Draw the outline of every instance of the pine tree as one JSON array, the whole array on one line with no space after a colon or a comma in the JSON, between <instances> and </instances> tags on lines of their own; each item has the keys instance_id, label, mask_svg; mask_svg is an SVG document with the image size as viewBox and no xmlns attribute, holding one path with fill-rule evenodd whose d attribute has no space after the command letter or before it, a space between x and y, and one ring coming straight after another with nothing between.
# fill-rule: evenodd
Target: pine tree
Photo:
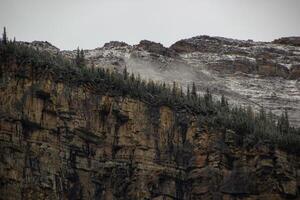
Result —
<instances>
[{"instance_id":1,"label":"pine tree","mask_svg":"<svg viewBox=\"0 0 300 200\"><path fill-rule=\"evenodd\" d=\"M78 46L76 53L75 64L77 67L80 67L80 50Z\"/></svg>"},{"instance_id":2,"label":"pine tree","mask_svg":"<svg viewBox=\"0 0 300 200\"><path fill-rule=\"evenodd\" d=\"M125 68L123 70L123 74L124 80L127 80L128 79L128 75L127 68L125 65Z\"/></svg>"},{"instance_id":3,"label":"pine tree","mask_svg":"<svg viewBox=\"0 0 300 200\"><path fill-rule=\"evenodd\" d=\"M194 82L193 81L192 88L191 95L193 99L196 99L197 98L196 87Z\"/></svg>"},{"instance_id":4,"label":"pine tree","mask_svg":"<svg viewBox=\"0 0 300 200\"><path fill-rule=\"evenodd\" d=\"M85 65L85 58L83 49L80 50L78 46L76 53L75 61L75 65L80 68L83 68Z\"/></svg>"},{"instance_id":5,"label":"pine tree","mask_svg":"<svg viewBox=\"0 0 300 200\"><path fill-rule=\"evenodd\" d=\"M180 97L183 98L184 96L183 90L181 85L180 87Z\"/></svg>"},{"instance_id":6,"label":"pine tree","mask_svg":"<svg viewBox=\"0 0 300 200\"><path fill-rule=\"evenodd\" d=\"M204 99L207 107L211 107L212 103L213 103L212 100L212 95L209 89L207 88L205 96L204 94Z\"/></svg>"},{"instance_id":7,"label":"pine tree","mask_svg":"<svg viewBox=\"0 0 300 200\"><path fill-rule=\"evenodd\" d=\"M8 39L7 38L6 27L4 27L2 37L2 42L3 44L7 44Z\"/></svg>"},{"instance_id":8,"label":"pine tree","mask_svg":"<svg viewBox=\"0 0 300 200\"><path fill-rule=\"evenodd\" d=\"M273 126L274 123L274 115L270 110L267 115L267 117L269 121Z\"/></svg>"},{"instance_id":9,"label":"pine tree","mask_svg":"<svg viewBox=\"0 0 300 200\"><path fill-rule=\"evenodd\" d=\"M140 84L142 81L142 79L140 73L139 72L137 76L137 80Z\"/></svg>"},{"instance_id":10,"label":"pine tree","mask_svg":"<svg viewBox=\"0 0 300 200\"><path fill-rule=\"evenodd\" d=\"M133 71L130 76L130 81L133 82L135 81L135 77Z\"/></svg>"},{"instance_id":11,"label":"pine tree","mask_svg":"<svg viewBox=\"0 0 300 200\"><path fill-rule=\"evenodd\" d=\"M91 68L92 72L95 72L95 64L93 60L91 63Z\"/></svg>"},{"instance_id":12,"label":"pine tree","mask_svg":"<svg viewBox=\"0 0 300 200\"><path fill-rule=\"evenodd\" d=\"M228 107L228 102L224 95L225 94L222 94L221 99L221 107L226 108Z\"/></svg>"},{"instance_id":13,"label":"pine tree","mask_svg":"<svg viewBox=\"0 0 300 200\"><path fill-rule=\"evenodd\" d=\"M259 113L259 118L262 122L266 122L267 117L266 114L265 110L262 106Z\"/></svg>"},{"instance_id":14,"label":"pine tree","mask_svg":"<svg viewBox=\"0 0 300 200\"><path fill-rule=\"evenodd\" d=\"M163 90L165 90L166 89L166 85L164 81L162 86Z\"/></svg>"},{"instance_id":15,"label":"pine tree","mask_svg":"<svg viewBox=\"0 0 300 200\"><path fill-rule=\"evenodd\" d=\"M285 120L286 126L289 130L290 127L289 120L287 109L285 109L285 113L284 117L285 115Z\"/></svg>"},{"instance_id":16,"label":"pine tree","mask_svg":"<svg viewBox=\"0 0 300 200\"><path fill-rule=\"evenodd\" d=\"M249 133L253 133L254 131L254 114L253 110L251 106L248 106L246 110L247 126Z\"/></svg>"},{"instance_id":17,"label":"pine tree","mask_svg":"<svg viewBox=\"0 0 300 200\"><path fill-rule=\"evenodd\" d=\"M85 57L83 49L81 49L80 52L80 63L83 68L85 65Z\"/></svg>"},{"instance_id":18,"label":"pine tree","mask_svg":"<svg viewBox=\"0 0 300 200\"><path fill-rule=\"evenodd\" d=\"M284 113L282 113L282 114L278 121L277 126L279 130L280 133L285 134L290 132L290 126L289 122L288 113L286 109Z\"/></svg>"},{"instance_id":19,"label":"pine tree","mask_svg":"<svg viewBox=\"0 0 300 200\"><path fill-rule=\"evenodd\" d=\"M177 90L175 81L173 81L172 94L173 97L176 97L177 95Z\"/></svg>"},{"instance_id":20,"label":"pine tree","mask_svg":"<svg viewBox=\"0 0 300 200\"><path fill-rule=\"evenodd\" d=\"M187 85L187 98L190 99L190 87L191 86Z\"/></svg>"},{"instance_id":21,"label":"pine tree","mask_svg":"<svg viewBox=\"0 0 300 200\"><path fill-rule=\"evenodd\" d=\"M252 107L249 105L246 110L247 115L249 119L253 120L254 118L254 113Z\"/></svg>"}]
</instances>

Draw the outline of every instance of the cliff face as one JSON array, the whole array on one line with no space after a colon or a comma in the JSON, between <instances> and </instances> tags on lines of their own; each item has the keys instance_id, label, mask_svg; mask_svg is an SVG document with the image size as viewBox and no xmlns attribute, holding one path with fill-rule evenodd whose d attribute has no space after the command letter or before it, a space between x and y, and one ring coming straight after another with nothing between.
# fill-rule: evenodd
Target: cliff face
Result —
<instances>
[{"instance_id":1,"label":"cliff face","mask_svg":"<svg viewBox=\"0 0 300 200\"><path fill-rule=\"evenodd\" d=\"M0 92L1 118L0 123L0 174L1 180L0 199L148 199L264 199L299 199L300 175L300 161L298 157L272 147L267 142L256 144L243 140L240 136L230 130L216 131L197 121L196 117L184 110L176 111L164 106L155 107L134 99L95 93L88 85L80 86L72 86L59 82L54 82L51 77L40 79L33 75L29 78L18 79L11 77L3 80Z\"/></svg>"},{"instance_id":2,"label":"cliff face","mask_svg":"<svg viewBox=\"0 0 300 200\"><path fill-rule=\"evenodd\" d=\"M299 38L295 37L278 39L273 42L257 42L250 40L240 40L218 37L203 36L199 36L181 40L167 48L158 43L147 41L142 41L137 45L128 45L118 42L111 42L104 45L104 47L84 51L88 64L97 68L110 68L118 71L122 71L126 65L128 71L140 74L142 78L163 81L172 84L174 80L185 88L189 84L195 82L197 89L204 93L208 87L217 96L224 94L230 99L231 103L246 106L250 105L258 110L262 107L280 116L283 110L288 110L291 123L295 126L300 127L300 47L296 45ZM70 58L76 56L76 51L61 51L62 54ZM45 50L51 51L50 47Z\"/></svg>"}]
</instances>

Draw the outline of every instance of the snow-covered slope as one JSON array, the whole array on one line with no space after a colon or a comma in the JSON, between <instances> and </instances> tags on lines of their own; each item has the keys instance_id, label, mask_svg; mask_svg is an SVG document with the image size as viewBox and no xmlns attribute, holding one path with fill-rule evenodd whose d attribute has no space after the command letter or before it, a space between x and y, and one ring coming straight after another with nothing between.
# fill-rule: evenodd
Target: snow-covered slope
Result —
<instances>
[{"instance_id":1,"label":"snow-covered slope","mask_svg":"<svg viewBox=\"0 0 300 200\"><path fill-rule=\"evenodd\" d=\"M249 40L245 41L218 37L199 36L179 41L173 44L169 49L158 43L143 40L137 45L132 46L122 42L111 42L107 43L102 47L90 50L84 50L87 61L89 66L109 68L120 71L126 66L129 71L140 75L146 79L153 79L157 81L164 81L170 83L176 81L184 87L192 82L195 82L200 92L204 92L208 87L217 97L221 94L225 94L233 103L244 105L251 105L257 108L262 106L267 109L279 115L284 109L288 110L292 123L297 126L300 126L300 47L298 44L299 40L294 37L292 39L286 38L276 40L273 42L256 42ZM74 58L76 54L76 50L72 51L61 51L62 54L69 58ZM49 47L47 42L47 49L55 49Z\"/></svg>"},{"instance_id":2,"label":"snow-covered slope","mask_svg":"<svg viewBox=\"0 0 300 200\"><path fill-rule=\"evenodd\" d=\"M217 94L222 93L226 94L236 103L245 105L249 104L258 108L262 106L267 109L279 115L284 109L288 110L292 123L300 127L300 47L291 43L279 44L275 42L271 43L262 42L244 41L230 39L217 37L200 36L180 41L171 46L171 49L177 52L182 59L187 63L196 71L207 71L215 79L212 81L197 81L202 85L207 86Z\"/></svg>"}]
</instances>

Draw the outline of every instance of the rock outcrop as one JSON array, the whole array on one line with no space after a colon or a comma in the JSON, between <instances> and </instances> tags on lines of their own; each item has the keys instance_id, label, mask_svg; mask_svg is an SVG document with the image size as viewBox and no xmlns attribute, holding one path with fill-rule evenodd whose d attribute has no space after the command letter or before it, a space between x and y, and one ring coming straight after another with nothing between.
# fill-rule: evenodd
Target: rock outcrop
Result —
<instances>
[{"instance_id":1,"label":"rock outcrop","mask_svg":"<svg viewBox=\"0 0 300 200\"><path fill-rule=\"evenodd\" d=\"M277 40L277 42L257 42L250 40L240 40L218 37L202 36L198 36L179 41L167 48L161 44L145 40L140 42L140 44L131 46L123 42L110 42L99 48L84 51L88 65L97 68L107 68L122 72L125 67L131 72L138 74L145 79L149 79L171 83L175 81L185 89L187 85L195 82L198 89L204 93L208 87L217 97L225 93L232 103L244 106L251 105L257 109L264 108L280 116L283 110L288 110L291 122L295 126L300 126L300 83L299 79L300 75L299 69L300 63L300 47L296 46L294 42L280 42L282 39ZM72 58L76 55L76 51L60 51L66 58ZM282 41L296 41L298 37L288 39ZM49 50L48 45L45 44L45 49Z\"/></svg>"},{"instance_id":2,"label":"rock outcrop","mask_svg":"<svg viewBox=\"0 0 300 200\"><path fill-rule=\"evenodd\" d=\"M273 41L273 43L278 44L282 44L287 45L298 46L299 48L300 44L300 37L282 37L284 38L280 38Z\"/></svg>"},{"instance_id":3,"label":"rock outcrop","mask_svg":"<svg viewBox=\"0 0 300 200\"><path fill-rule=\"evenodd\" d=\"M164 56L169 57L174 57L179 56L173 50L165 47L161 44L146 40L142 40L137 46L136 44L136 48L141 49L148 52Z\"/></svg>"},{"instance_id":4,"label":"rock outcrop","mask_svg":"<svg viewBox=\"0 0 300 200\"><path fill-rule=\"evenodd\" d=\"M35 41L31 42L19 42L22 44L28 45L28 46L41 51L46 51L53 54L58 54L60 51L61 50L50 43L51 42L45 41Z\"/></svg>"},{"instance_id":5,"label":"rock outcrop","mask_svg":"<svg viewBox=\"0 0 300 200\"><path fill-rule=\"evenodd\" d=\"M59 81L55 81L46 72L40 77L33 73L24 77L8 76L2 80L0 95L1 114L0 119L0 178L1 182L0 199L10 200L23 199L125 199L131 200L150 199L156 200L215 199L254 199L298 199L300 184L300 161L297 155L288 154L265 141L255 145L250 138L242 138L236 133L230 130L220 131L199 122L195 116L186 110L174 110L165 106L155 107L139 100L127 97L113 96L95 92L90 85L67 85L63 78Z\"/></svg>"},{"instance_id":6,"label":"rock outcrop","mask_svg":"<svg viewBox=\"0 0 300 200\"><path fill-rule=\"evenodd\" d=\"M223 73L230 73L241 72L253 74L257 74L270 77L271 76L277 76L287 78L300 78L290 70L290 68L299 64L299 47L297 47L298 38L284 38L276 40L272 43L262 42L255 42L251 40L243 41L245 40L237 40L219 37L201 36L180 40L169 48L183 55L188 55L197 52L199 56L198 60L208 67Z\"/></svg>"}]
</instances>

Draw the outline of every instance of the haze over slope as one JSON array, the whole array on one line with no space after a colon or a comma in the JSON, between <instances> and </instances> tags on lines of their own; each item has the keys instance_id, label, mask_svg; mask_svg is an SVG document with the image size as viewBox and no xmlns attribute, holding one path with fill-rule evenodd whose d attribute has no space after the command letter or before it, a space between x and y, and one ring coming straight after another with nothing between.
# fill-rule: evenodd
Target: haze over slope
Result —
<instances>
[{"instance_id":1,"label":"haze over slope","mask_svg":"<svg viewBox=\"0 0 300 200\"><path fill-rule=\"evenodd\" d=\"M195 82L199 90L203 92L208 88L217 96L224 93L232 102L243 105L251 105L257 108L263 107L273 112L279 116L285 108L288 110L293 125L300 126L300 47L299 43L300 39L296 37L284 38L279 39L272 42L255 42L250 40L246 41L232 39L219 37L199 36L188 39L178 41L169 48L157 43L144 40L137 45L132 46L122 42L114 42L106 43L103 47L90 50L85 50L85 55L89 65L95 67L111 68L121 72L126 66L129 71L140 75L142 78L171 83L174 81L180 84L184 89L189 84ZM54 52L60 52L60 50L47 43L35 42L34 46ZM66 57L73 58L77 52L76 51L61 51Z\"/></svg>"}]
</instances>

